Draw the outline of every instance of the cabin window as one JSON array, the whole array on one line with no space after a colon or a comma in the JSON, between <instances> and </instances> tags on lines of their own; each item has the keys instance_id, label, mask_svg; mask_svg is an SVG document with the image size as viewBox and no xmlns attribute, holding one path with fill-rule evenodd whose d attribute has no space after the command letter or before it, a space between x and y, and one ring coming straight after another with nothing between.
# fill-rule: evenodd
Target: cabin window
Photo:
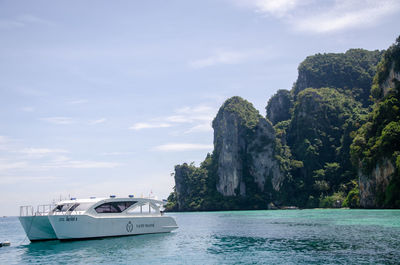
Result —
<instances>
[{"instance_id":1,"label":"cabin window","mask_svg":"<svg viewBox=\"0 0 400 265\"><path fill-rule=\"evenodd\" d=\"M93 204L94 203L77 203L73 205L69 210L70 211L85 211L90 208Z\"/></svg>"},{"instance_id":2,"label":"cabin window","mask_svg":"<svg viewBox=\"0 0 400 265\"><path fill-rule=\"evenodd\" d=\"M157 211L153 206L148 203L138 203L138 204L129 210L128 211L129 214L147 214L156 213Z\"/></svg>"},{"instance_id":3,"label":"cabin window","mask_svg":"<svg viewBox=\"0 0 400 265\"><path fill-rule=\"evenodd\" d=\"M73 211L81 204L77 203L75 204L71 207L70 207L68 211Z\"/></svg>"},{"instance_id":4,"label":"cabin window","mask_svg":"<svg viewBox=\"0 0 400 265\"><path fill-rule=\"evenodd\" d=\"M125 210L131 206L135 203L137 202L135 201L127 201L123 202L116 202L117 207L121 210L121 212Z\"/></svg>"},{"instance_id":5,"label":"cabin window","mask_svg":"<svg viewBox=\"0 0 400 265\"><path fill-rule=\"evenodd\" d=\"M110 202L102 204L96 207L95 210L98 213L120 213L122 212L137 202L135 201L122 201L118 202Z\"/></svg>"},{"instance_id":6,"label":"cabin window","mask_svg":"<svg viewBox=\"0 0 400 265\"><path fill-rule=\"evenodd\" d=\"M53 212L65 212L73 205L71 204L59 204L61 205L57 205L53 210Z\"/></svg>"}]
</instances>

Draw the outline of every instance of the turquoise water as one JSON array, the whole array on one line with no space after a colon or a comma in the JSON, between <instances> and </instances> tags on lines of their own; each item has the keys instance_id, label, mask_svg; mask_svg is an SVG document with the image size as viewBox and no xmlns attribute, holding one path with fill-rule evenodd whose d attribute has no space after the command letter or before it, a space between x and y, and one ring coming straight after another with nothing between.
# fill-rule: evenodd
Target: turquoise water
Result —
<instances>
[{"instance_id":1,"label":"turquoise water","mask_svg":"<svg viewBox=\"0 0 400 265\"><path fill-rule=\"evenodd\" d=\"M13 217L0 218L0 241L9 240L12 246L0 248L0 264L372 264L400 264L400 210L315 210L245 211L167 214L175 217L180 228L175 232L168 234L147 235L80 241L64 242L54 241L31 243L27 240L17 218Z\"/></svg>"}]
</instances>

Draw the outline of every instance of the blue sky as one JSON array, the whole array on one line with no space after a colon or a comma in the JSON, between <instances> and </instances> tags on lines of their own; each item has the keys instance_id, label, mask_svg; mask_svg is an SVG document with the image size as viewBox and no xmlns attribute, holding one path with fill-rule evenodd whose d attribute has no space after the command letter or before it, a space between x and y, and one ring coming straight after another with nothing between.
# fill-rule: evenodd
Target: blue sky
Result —
<instances>
[{"instance_id":1,"label":"blue sky","mask_svg":"<svg viewBox=\"0 0 400 265\"><path fill-rule=\"evenodd\" d=\"M18 215L18 205L47 203L57 198L71 196L80 197L118 195L148 195L150 191L162 198L167 198L174 184L171 174L176 164L194 161L198 164L212 149L213 134L211 123L220 105L229 97L238 95L250 101L265 116L266 101L279 89L290 89L297 76L297 65L309 55L326 52L343 52L350 48L386 49L400 33L400 2L395 0L372 1L368 0L345 1L289 0L214 0L192 1L183 0L113 1L32 1L0 0L0 215Z\"/></svg>"}]
</instances>

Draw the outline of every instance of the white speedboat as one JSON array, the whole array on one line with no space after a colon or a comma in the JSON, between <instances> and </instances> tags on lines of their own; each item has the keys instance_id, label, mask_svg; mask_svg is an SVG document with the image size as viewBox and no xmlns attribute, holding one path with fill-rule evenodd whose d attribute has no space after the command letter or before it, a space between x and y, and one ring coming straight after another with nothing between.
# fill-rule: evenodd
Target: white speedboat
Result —
<instances>
[{"instance_id":1,"label":"white speedboat","mask_svg":"<svg viewBox=\"0 0 400 265\"><path fill-rule=\"evenodd\" d=\"M52 210L40 210L40 207L34 214L32 206L21 206L21 210L19 219L28 237L32 241L57 239L62 240L67 240L97 238L101 237L122 236L155 233L168 233L178 228L176 222L173 217L166 216L160 211L160 207L165 204L164 202L148 198L134 198L132 195L127 198L118 198L114 196L109 198L74 199L62 201L56 204ZM49 209L49 207L40 206L45 209Z\"/></svg>"}]
</instances>

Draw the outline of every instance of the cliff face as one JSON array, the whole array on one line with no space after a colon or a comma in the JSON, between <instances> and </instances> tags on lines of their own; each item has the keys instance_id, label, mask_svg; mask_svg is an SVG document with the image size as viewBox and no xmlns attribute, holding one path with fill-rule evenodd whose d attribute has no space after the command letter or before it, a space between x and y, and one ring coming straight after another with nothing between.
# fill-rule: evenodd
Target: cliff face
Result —
<instances>
[{"instance_id":1,"label":"cliff face","mask_svg":"<svg viewBox=\"0 0 400 265\"><path fill-rule=\"evenodd\" d=\"M400 82L400 71L397 72L396 73L394 64L391 65L390 70L388 76L386 80L381 87L382 87L383 95L383 97L387 96L388 93L395 88L396 84L395 81Z\"/></svg>"},{"instance_id":2,"label":"cliff face","mask_svg":"<svg viewBox=\"0 0 400 265\"><path fill-rule=\"evenodd\" d=\"M188 186L188 179L190 174L190 170L187 166L183 165L181 166L176 166L175 168L175 172L174 176L175 180L175 188L177 192L177 195L178 205L183 206L185 205L185 197L186 199L190 193L191 195L191 188L189 184ZM180 210L185 210L185 207L180 207L179 211Z\"/></svg>"},{"instance_id":3,"label":"cliff face","mask_svg":"<svg viewBox=\"0 0 400 265\"><path fill-rule=\"evenodd\" d=\"M281 171L278 162L274 156L275 146L275 132L271 124L266 120L261 117L256 127L254 137L252 141L248 143L248 148L247 152L250 158L249 173L257 184L258 188L262 191L264 191L266 186L272 185L273 191L280 191L282 185L284 180L284 175Z\"/></svg>"},{"instance_id":4,"label":"cliff face","mask_svg":"<svg viewBox=\"0 0 400 265\"><path fill-rule=\"evenodd\" d=\"M224 111L219 114L213 123L214 133L214 147L218 154L218 175L217 190L225 196L233 196L237 195L237 190L238 188L241 195L245 195L245 184L243 180L243 155L246 151L246 128L240 126L241 121L237 114L232 112Z\"/></svg>"},{"instance_id":5,"label":"cliff face","mask_svg":"<svg viewBox=\"0 0 400 265\"><path fill-rule=\"evenodd\" d=\"M360 196L360 206L368 208L396 208L400 207L400 96L400 36L396 43L387 50L378 66L378 71L375 77L371 92L375 102L373 110L368 117L368 121L358 130L351 147L352 157L358 169Z\"/></svg>"},{"instance_id":6,"label":"cliff face","mask_svg":"<svg viewBox=\"0 0 400 265\"><path fill-rule=\"evenodd\" d=\"M290 111L293 106L293 100L292 96L288 90L278 90L276 94L272 96L268 102L266 109L267 115L267 119L270 120L273 125L277 124L278 122L288 120L292 117Z\"/></svg>"},{"instance_id":7,"label":"cliff face","mask_svg":"<svg viewBox=\"0 0 400 265\"><path fill-rule=\"evenodd\" d=\"M384 158L382 163L377 164L376 166L368 176L359 171L359 177L360 199L360 206L366 208L376 208L381 206L379 202L377 202L377 194L384 194L389 185L393 175L395 172L395 168L393 164L390 159Z\"/></svg>"},{"instance_id":8,"label":"cliff face","mask_svg":"<svg viewBox=\"0 0 400 265\"><path fill-rule=\"evenodd\" d=\"M274 157L275 137L275 133L271 124L257 112L250 103L238 97L234 97L227 100L220 109L213 123L214 133L214 151L217 156L217 173L218 179L216 188L223 196L246 196L247 186L255 183L260 191L263 192L266 186L271 185L275 191L279 191L281 185L283 180L283 175L280 171L278 162Z\"/></svg>"}]
</instances>

